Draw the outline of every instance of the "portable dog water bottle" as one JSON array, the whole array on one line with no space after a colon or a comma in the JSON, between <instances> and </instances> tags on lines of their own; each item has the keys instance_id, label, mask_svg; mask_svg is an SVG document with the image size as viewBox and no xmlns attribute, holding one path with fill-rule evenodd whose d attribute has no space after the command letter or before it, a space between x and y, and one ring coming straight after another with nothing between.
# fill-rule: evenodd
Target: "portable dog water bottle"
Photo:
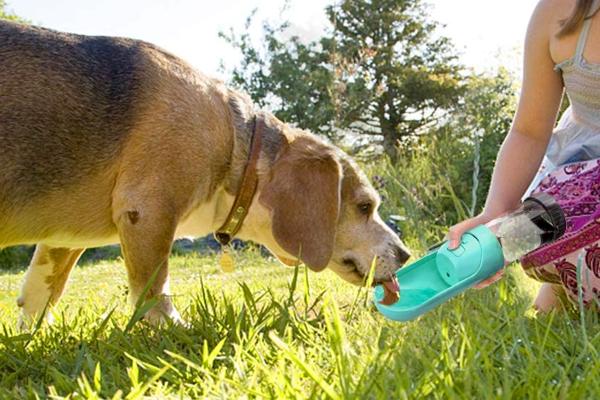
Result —
<instances>
[{"instance_id":1,"label":"portable dog water bottle","mask_svg":"<svg viewBox=\"0 0 600 400\"><path fill-rule=\"evenodd\" d=\"M384 288L380 285L374 289L374 302L378 310L391 320L404 321L413 319L455 296L470 287L492 276L507 264L545 244L555 241L565 233L566 223L563 211L553 197L544 193L538 193L524 200L518 209L508 215L492 220L488 224L478 226L463 235L460 246L450 251L447 241L433 249L426 255L410 265L400 269L396 273L400 288L400 299L392 304L386 305L381 303L384 297Z\"/></svg>"}]
</instances>

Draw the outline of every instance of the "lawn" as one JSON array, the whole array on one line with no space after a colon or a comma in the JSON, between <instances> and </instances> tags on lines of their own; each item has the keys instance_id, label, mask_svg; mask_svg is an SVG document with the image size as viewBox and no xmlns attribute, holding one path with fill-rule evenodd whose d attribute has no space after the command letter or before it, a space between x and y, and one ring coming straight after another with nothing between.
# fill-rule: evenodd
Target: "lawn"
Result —
<instances>
[{"instance_id":1,"label":"lawn","mask_svg":"<svg viewBox=\"0 0 600 400\"><path fill-rule=\"evenodd\" d=\"M151 327L133 317L127 306L125 270L120 259L85 264L74 269L67 292L54 312L58 320L51 326L44 325L29 335L14 331L18 313L15 302L23 276L23 270L0 274L0 398L199 398L372 398L376 399L467 398L589 399L600 398L600 326L597 313L538 316L528 307L538 286L514 266L503 281L481 291L473 290L411 323L397 323L384 319L371 305L369 291L348 285L327 271L319 274L278 265L275 261L261 257L255 250L238 254L237 271L231 274L221 274L215 256L175 255L171 260L171 284L177 306L191 326L187 328L175 326Z\"/></svg>"}]
</instances>

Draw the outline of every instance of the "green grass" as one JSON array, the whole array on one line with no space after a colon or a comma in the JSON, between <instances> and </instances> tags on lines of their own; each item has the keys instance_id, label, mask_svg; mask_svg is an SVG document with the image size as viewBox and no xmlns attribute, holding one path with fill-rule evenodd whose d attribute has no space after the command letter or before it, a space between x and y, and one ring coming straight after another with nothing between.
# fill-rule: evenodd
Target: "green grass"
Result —
<instances>
[{"instance_id":1,"label":"green grass","mask_svg":"<svg viewBox=\"0 0 600 400\"><path fill-rule=\"evenodd\" d=\"M55 312L58 321L52 326L44 326L30 335L14 331L18 312L15 301L24 272L0 274L0 398L223 398L440 398L516 398L545 399L562 398L585 399L600 398L600 327L597 314L588 311L584 317L553 314L538 317L528 308L537 286L516 268L500 283L481 291L473 290L411 323L397 323L386 320L371 306L368 291L348 285L329 272L318 274L281 266L250 251L239 255L237 272L227 275L220 273L214 257L177 256L171 259L171 284L177 306L192 326L188 329L176 326L152 327L141 321L129 325L131 314L126 304L125 272L121 260L84 265L73 272L67 292Z\"/></svg>"}]
</instances>

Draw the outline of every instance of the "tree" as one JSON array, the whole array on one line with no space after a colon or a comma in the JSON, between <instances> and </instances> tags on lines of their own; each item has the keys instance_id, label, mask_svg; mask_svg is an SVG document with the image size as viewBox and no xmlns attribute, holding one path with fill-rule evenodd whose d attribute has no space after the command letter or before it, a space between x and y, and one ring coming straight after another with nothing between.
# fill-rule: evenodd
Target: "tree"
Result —
<instances>
[{"instance_id":1,"label":"tree","mask_svg":"<svg viewBox=\"0 0 600 400\"><path fill-rule=\"evenodd\" d=\"M10 12L5 9L7 5L5 0L0 0L0 20L9 20L22 22L26 22L26 21Z\"/></svg>"},{"instance_id":2,"label":"tree","mask_svg":"<svg viewBox=\"0 0 600 400\"><path fill-rule=\"evenodd\" d=\"M261 47L254 45L248 32L254 17L254 12L247 19L244 33L238 37L232 29L228 34L220 32L219 36L241 51L242 63L231 70L231 83L247 92L258 105L271 109L277 117L287 122L295 123L300 127L328 136L333 135L336 121L335 105L334 78L330 55L323 51L319 43L314 42L306 44L297 36L286 37L289 26L287 22L274 26L264 23Z\"/></svg>"},{"instance_id":3,"label":"tree","mask_svg":"<svg viewBox=\"0 0 600 400\"><path fill-rule=\"evenodd\" d=\"M365 132L383 135L383 147L388 154L393 156L398 142L416 133L425 126L435 121L442 115L441 110L448 109L457 101L460 90L460 69L448 38L434 36L438 23L427 21L425 7L421 0L346 0L339 6L328 6L327 13L334 27L334 34L330 49L336 48L342 59L352 67L351 79L358 77L366 86L362 93L371 95L362 102L366 107L359 120L362 124L376 128Z\"/></svg>"},{"instance_id":4,"label":"tree","mask_svg":"<svg viewBox=\"0 0 600 400\"><path fill-rule=\"evenodd\" d=\"M453 51L449 39L436 34L438 23L426 20L426 5L420 0L345 0L340 4L327 7L326 12L331 25L329 31L317 41L305 44L297 36L287 37L289 27L287 23L274 27L268 24L263 25L263 49L253 45L247 32L238 37L233 33L220 35L242 52L242 63L232 71L232 82L250 93L257 104L269 106L280 118L321 134L332 135L341 130L355 134L369 142L378 141L390 157L395 157L398 144L439 120L450 109L455 105L462 91L461 68ZM247 25L253 20L250 15Z\"/></svg>"}]
</instances>

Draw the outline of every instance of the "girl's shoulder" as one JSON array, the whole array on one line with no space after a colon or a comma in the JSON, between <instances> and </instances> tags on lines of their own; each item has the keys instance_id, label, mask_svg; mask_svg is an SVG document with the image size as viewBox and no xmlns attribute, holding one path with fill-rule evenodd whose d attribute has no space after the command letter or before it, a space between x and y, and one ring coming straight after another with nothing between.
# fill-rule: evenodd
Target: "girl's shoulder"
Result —
<instances>
[{"instance_id":1,"label":"girl's shoulder","mask_svg":"<svg viewBox=\"0 0 600 400\"><path fill-rule=\"evenodd\" d=\"M538 14L541 18L548 18L556 22L560 23L560 21L565 19L569 17L574 10L577 2L576 0L539 0L535 9L534 14Z\"/></svg>"},{"instance_id":2,"label":"girl's shoulder","mask_svg":"<svg viewBox=\"0 0 600 400\"><path fill-rule=\"evenodd\" d=\"M574 8L578 0L539 0L537 6L538 7L553 9L557 11L563 11L567 13L567 14L571 12Z\"/></svg>"},{"instance_id":3,"label":"girl's shoulder","mask_svg":"<svg viewBox=\"0 0 600 400\"><path fill-rule=\"evenodd\" d=\"M570 16L574 9L576 4L576 0L539 0L535 8L530 21L530 29L541 31L544 31L548 37L558 32L562 26L562 22Z\"/></svg>"}]
</instances>

